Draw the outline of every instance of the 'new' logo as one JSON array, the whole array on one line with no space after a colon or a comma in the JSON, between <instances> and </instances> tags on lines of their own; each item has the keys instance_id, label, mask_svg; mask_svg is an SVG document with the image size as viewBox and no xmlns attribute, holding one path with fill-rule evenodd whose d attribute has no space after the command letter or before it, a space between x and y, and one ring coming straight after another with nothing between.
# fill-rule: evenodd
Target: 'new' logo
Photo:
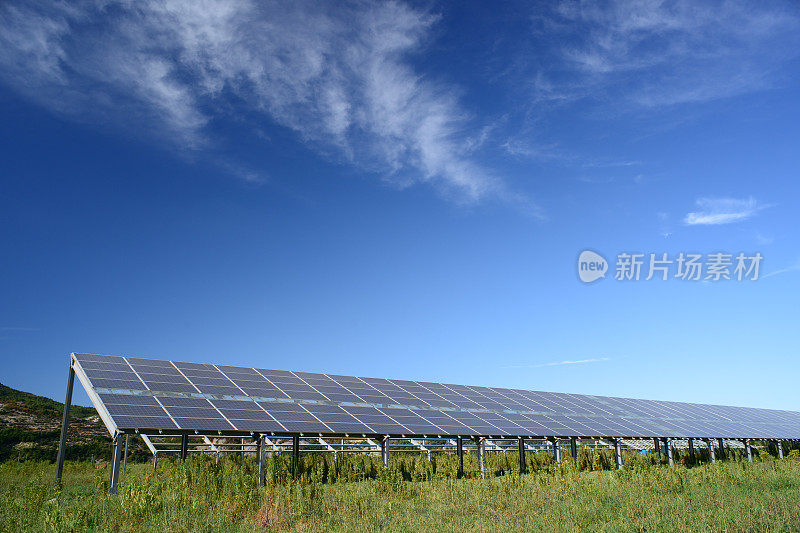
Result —
<instances>
[{"instance_id":1,"label":"'new' logo","mask_svg":"<svg viewBox=\"0 0 800 533\"><path fill-rule=\"evenodd\" d=\"M604 277L608 269L608 262L600 255L590 250L586 250L580 253L578 260L578 274L581 281L585 283L590 283Z\"/></svg>"}]
</instances>

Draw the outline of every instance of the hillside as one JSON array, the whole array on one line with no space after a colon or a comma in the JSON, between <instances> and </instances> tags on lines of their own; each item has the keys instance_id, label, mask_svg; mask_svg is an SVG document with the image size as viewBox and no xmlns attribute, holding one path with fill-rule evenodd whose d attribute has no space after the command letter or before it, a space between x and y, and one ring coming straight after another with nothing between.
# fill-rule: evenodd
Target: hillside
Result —
<instances>
[{"instance_id":1,"label":"hillside","mask_svg":"<svg viewBox=\"0 0 800 533\"><path fill-rule=\"evenodd\" d=\"M36 459L53 461L56 457L64 404L45 397L22 391L0 384L0 461L13 460L20 461ZM68 435L67 460L106 460L111 454L111 441L108 432L93 407L72 406ZM135 438L130 447L136 458L142 460L146 458L141 441Z\"/></svg>"},{"instance_id":2,"label":"hillside","mask_svg":"<svg viewBox=\"0 0 800 533\"><path fill-rule=\"evenodd\" d=\"M30 431L60 431L61 420L63 413L63 404L48 398L17 390L0 383L0 429L11 428ZM107 436L108 432L103 425L94 407L72 406L71 411L71 422L70 429L75 429L75 435L79 438Z\"/></svg>"}]
</instances>

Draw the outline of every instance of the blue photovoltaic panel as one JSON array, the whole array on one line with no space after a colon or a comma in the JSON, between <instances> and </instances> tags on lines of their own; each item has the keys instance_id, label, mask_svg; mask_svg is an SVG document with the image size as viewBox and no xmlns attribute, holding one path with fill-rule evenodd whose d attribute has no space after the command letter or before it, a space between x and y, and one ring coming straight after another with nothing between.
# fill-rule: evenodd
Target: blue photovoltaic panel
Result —
<instances>
[{"instance_id":1,"label":"blue photovoltaic panel","mask_svg":"<svg viewBox=\"0 0 800 533\"><path fill-rule=\"evenodd\" d=\"M278 422L255 402L245 401L217 400L210 400L211 404L235 427L239 430L244 431L277 432L284 432L288 430Z\"/></svg>"},{"instance_id":2,"label":"blue photovoltaic panel","mask_svg":"<svg viewBox=\"0 0 800 533\"><path fill-rule=\"evenodd\" d=\"M168 361L163 361L133 358L126 358L128 363L138 376L150 390L164 392L187 393L193 393L198 392L180 372L173 364Z\"/></svg>"},{"instance_id":3,"label":"blue photovoltaic panel","mask_svg":"<svg viewBox=\"0 0 800 533\"><path fill-rule=\"evenodd\" d=\"M178 428L154 397L116 394L100 394L99 396L106 410L114 420L118 427L165 429L173 429Z\"/></svg>"},{"instance_id":4,"label":"blue photovoltaic panel","mask_svg":"<svg viewBox=\"0 0 800 533\"><path fill-rule=\"evenodd\" d=\"M347 434L354 433L373 434L378 432L375 430L346 411L342 407L326 405L307 405L306 408L314 417L327 426L334 432Z\"/></svg>"},{"instance_id":5,"label":"blue photovoltaic panel","mask_svg":"<svg viewBox=\"0 0 800 533\"><path fill-rule=\"evenodd\" d=\"M227 421L224 417L207 399L164 396L157 396L158 400L170 414L177 424L183 429L220 430L236 430L234 426Z\"/></svg>"},{"instance_id":6,"label":"blue photovoltaic panel","mask_svg":"<svg viewBox=\"0 0 800 533\"><path fill-rule=\"evenodd\" d=\"M336 435L353 434L427 436L441 435L623 437L800 438L800 412L546 392L288 371L74 353L75 363L97 394L93 395L120 429L176 429L205 431L324 434Z\"/></svg>"}]
</instances>

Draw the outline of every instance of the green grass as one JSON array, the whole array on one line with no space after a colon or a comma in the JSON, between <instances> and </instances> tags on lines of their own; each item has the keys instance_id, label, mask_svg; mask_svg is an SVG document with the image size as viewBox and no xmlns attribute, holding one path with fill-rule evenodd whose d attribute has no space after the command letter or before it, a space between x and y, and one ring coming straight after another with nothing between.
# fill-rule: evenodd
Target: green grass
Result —
<instances>
[{"instance_id":1,"label":"green grass","mask_svg":"<svg viewBox=\"0 0 800 533\"><path fill-rule=\"evenodd\" d=\"M0 463L0 531L239 531L274 530L358 531L533 531L800 531L800 461L796 453L781 462L765 454L751 465L739 457L722 462L686 466L688 459L681 457L675 467L662 466L653 456L626 455L626 467L620 471L603 470L606 455L582 451L578 467L568 460L559 468L548 454L529 454L530 474L517 475L516 454L493 454L487 457L489 479L479 479L475 455L467 457L467 478L456 479L454 456L438 456L433 465L421 456L395 454L390 469L383 469L377 456L353 456L335 463L329 455L303 456L301 481L290 482L288 456L271 458L267 465L267 487L258 487L253 459L227 458L216 465L209 457L195 457L185 463L162 460L155 475L150 464L130 465L116 496L107 495L108 470L85 462L66 463L63 488L53 487L54 466L46 462Z\"/></svg>"}]
</instances>

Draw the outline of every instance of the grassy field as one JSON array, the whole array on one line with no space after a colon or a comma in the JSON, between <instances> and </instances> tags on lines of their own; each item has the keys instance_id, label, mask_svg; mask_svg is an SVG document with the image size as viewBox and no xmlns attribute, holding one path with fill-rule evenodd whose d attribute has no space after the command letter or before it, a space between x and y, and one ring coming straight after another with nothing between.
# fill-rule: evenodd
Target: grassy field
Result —
<instances>
[{"instance_id":1,"label":"grassy field","mask_svg":"<svg viewBox=\"0 0 800 533\"><path fill-rule=\"evenodd\" d=\"M516 454L494 454L488 457L488 480L478 479L476 457L467 457L467 477L456 480L454 456L438 456L434 465L418 455L395 456L389 469L384 469L376 456L357 456L336 462L329 456L303 456L301 481L290 482L288 456L271 458L267 466L267 487L258 488L254 460L229 457L217 465L208 457L196 457L184 463L163 460L155 474L150 464L131 464L121 482L118 496L107 495L108 470L87 462L66 463L63 488L53 487L54 466L46 462L7 462L0 465L0 531L254 531L259 530L380 531L520 531L524 530L563 531L800 531L800 460L796 451L780 462L765 453L752 464L736 457L714 464L694 464L682 457L672 469L651 456L626 455L626 467L620 471L608 471L609 455L582 450L578 465L566 460L560 468L549 454L539 453L529 460L530 474L517 475Z\"/></svg>"}]
</instances>

